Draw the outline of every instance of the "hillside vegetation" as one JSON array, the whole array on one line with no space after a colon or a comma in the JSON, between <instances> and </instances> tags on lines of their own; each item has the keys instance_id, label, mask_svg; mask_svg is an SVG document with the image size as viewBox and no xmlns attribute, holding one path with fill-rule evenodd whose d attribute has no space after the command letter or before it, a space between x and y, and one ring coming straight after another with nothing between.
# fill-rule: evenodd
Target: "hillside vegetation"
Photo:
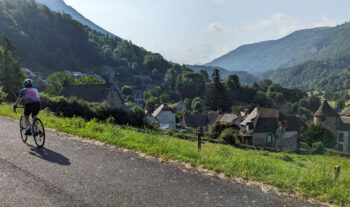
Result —
<instances>
[{"instance_id":1,"label":"hillside vegetation","mask_svg":"<svg viewBox=\"0 0 350 207\"><path fill-rule=\"evenodd\" d=\"M288 87L296 87L301 88L307 90L327 90L334 91L348 89L350 88L350 56L346 56L341 58L322 61L311 61L295 66L288 68L282 68L277 70L265 72L263 76L281 84Z\"/></svg>"},{"instance_id":2,"label":"hillside vegetation","mask_svg":"<svg viewBox=\"0 0 350 207\"><path fill-rule=\"evenodd\" d=\"M200 70L204 70L208 72L208 74L212 74L214 71L214 69L218 69L220 72L221 77L222 79L226 79L231 75L237 75L242 83L249 85L254 82L258 82L259 80L258 78L254 76L247 72L243 71L230 71L224 68L220 67L209 66L199 65L185 65L185 67L191 69L195 72L200 72Z\"/></svg>"},{"instance_id":3,"label":"hillside vegetation","mask_svg":"<svg viewBox=\"0 0 350 207\"><path fill-rule=\"evenodd\" d=\"M62 70L85 71L89 72L94 71L98 71L102 66L106 65L110 66L118 73L120 78L129 79L131 76L139 74L150 74L155 68L159 75L165 74L170 65L161 55L148 52L144 49L136 46L128 41L124 41L117 37L109 37L98 33L85 26L79 22L72 19L70 15L57 13L53 12L45 6L37 3L33 0L0 0L0 33L6 34L14 43L19 49L18 53L22 66L47 74L49 74L54 71Z\"/></svg>"},{"instance_id":4,"label":"hillside vegetation","mask_svg":"<svg viewBox=\"0 0 350 207\"><path fill-rule=\"evenodd\" d=\"M121 147L141 152L164 159L171 159L189 163L194 166L201 166L208 169L223 173L228 176L236 177L236 176L252 180L256 180L279 187L282 191L291 192L298 192L306 196L315 198L319 200L334 203L340 205L350 205L350 165L348 159L333 156L319 155L302 155L279 152L273 152L253 150L243 150L231 146L218 144L206 143L202 146L202 151L197 151L197 143L189 140L183 140L153 132L144 132L131 128L122 128L109 123L104 123L93 120L87 122L81 118L61 118L53 116L50 112L42 112L40 117L47 127L54 128L62 132L66 132ZM10 105L0 105L0 115L12 117L18 119L20 115L12 113ZM335 165L340 165L342 170L338 179L334 180L332 176L332 170Z\"/></svg>"}]
</instances>

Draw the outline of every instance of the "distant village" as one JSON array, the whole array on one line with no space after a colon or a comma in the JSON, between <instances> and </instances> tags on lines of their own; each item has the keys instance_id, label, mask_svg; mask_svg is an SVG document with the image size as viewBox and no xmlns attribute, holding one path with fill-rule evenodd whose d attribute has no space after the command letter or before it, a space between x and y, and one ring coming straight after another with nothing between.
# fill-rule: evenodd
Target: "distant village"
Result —
<instances>
[{"instance_id":1,"label":"distant village","mask_svg":"<svg viewBox=\"0 0 350 207\"><path fill-rule=\"evenodd\" d=\"M176 121L176 114L186 111L188 107L185 102L182 100L175 104L163 103L155 107L155 111L149 111L145 110L145 116L147 121L156 125L163 130L174 130L176 131L187 130L191 132L195 130L206 132L211 131L215 124L228 125L234 130L235 134L241 143L260 148L270 148L284 151L299 152L302 135L302 130L306 127L306 123L299 117L295 116L285 116L279 109L267 108L257 106L252 109L247 109L234 113L223 113L219 111L209 111L202 109L200 113L183 113L181 118ZM127 110L131 108L123 101L126 97L121 91L108 68L104 70L104 77L93 73L86 73L69 71L65 71L77 78L90 75L104 81L104 84L71 85L69 82L65 83L60 93L61 96L67 97L74 97L85 100L91 105L96 105L105 102L112 107L122 107ZM345 152L350 152L350 108L339 114L324 100L319 108L314 114L313 124L320 124L328 128L336 135L337 143L334 150ZM144 107L144 101L143 90L137 89L132 89L132 97L135 104ZM47 82L28 68L24 68L28 75L38 83L39 87L44 87ZM138 77L146 87L152 80L151 76L145 75Z\"/></svg>"}]
</instances>

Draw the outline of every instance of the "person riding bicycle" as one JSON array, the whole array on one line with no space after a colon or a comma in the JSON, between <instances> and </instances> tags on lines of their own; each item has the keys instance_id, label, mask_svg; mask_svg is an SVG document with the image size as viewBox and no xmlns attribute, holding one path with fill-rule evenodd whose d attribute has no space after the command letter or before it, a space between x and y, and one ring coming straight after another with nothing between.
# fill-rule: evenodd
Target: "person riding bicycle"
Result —
<instances>
[{"instance_id":1,"label":"person riding bicycle","mask_svg":"<svg viewBox=\"0 0 350 207\"><path fill-rule=\"evenodd\" d=\"M14 105L15 108L19 104L24 100L24 114L26 127L26 131L25 135L30 135L31 133L31 125L29 120L29 116L32 115L32 118L35 119L40 111L41 109L40 99L39 94L37 89L33 87L34 83L32 79L26 79L23 83L25 88L21 89L19 97Z\"/></svg>"}]
</instances>

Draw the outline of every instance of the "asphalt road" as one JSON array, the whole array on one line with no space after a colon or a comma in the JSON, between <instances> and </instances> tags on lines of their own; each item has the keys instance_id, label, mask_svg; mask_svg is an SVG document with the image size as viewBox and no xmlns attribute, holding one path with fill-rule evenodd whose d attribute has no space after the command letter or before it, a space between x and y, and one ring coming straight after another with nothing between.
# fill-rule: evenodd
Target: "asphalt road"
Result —
<instances>
[{"instance_id":1,"label":"asphalt road","mask_svg":"<svg viewBox=\"0 0 350 207\"><path fill-rule=\"evenodd\" d=\"M17 121L0 117L0 206L146 206L321 206L305 200L277 194L273 191L266 192L256 185L248 185L219 178L218 176L208 176L195 169L187 168L182 165L174 163L162 163L155 159L143 157L138 154L121 149L87 142L69 135L59 134L52 131L47 133L47 141L43 150L36 149L33 139L29 138L27 145L21 142Z\"/></svg>"}]
</instances>

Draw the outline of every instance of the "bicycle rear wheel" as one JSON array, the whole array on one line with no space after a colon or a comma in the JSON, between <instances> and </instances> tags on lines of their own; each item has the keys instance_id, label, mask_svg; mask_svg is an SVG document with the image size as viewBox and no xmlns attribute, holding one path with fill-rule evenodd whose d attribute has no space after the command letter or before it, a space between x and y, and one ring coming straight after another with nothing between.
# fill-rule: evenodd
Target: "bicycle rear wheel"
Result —
<instances>
[{"instance_id":1,"label":"bicycle rear wheel","mask_svg":"<svg viewBox=\"0 0 350 207\"><path fill-rule=\"evenodd\" d=\"M44 146L45 142L45 129L43 124L41 120L37 118L38 119L35 119L33 124L34 130L34 135L33 133L34 140L38 148L42 148Z\"/></svg>"},{"instance_id":2,"label":"bicycle rear wheel","mask_svg":"<svg viewBox=\"0 0 350 207\"><path fill-rule=\"evenodd\" d=\"M23 142L26 143L28 136L29 135L25 135L26 131L26 127L25 120L24 116L22 115L20 119L20 131L21 137Z\"/></svg>"}]
</instances>

